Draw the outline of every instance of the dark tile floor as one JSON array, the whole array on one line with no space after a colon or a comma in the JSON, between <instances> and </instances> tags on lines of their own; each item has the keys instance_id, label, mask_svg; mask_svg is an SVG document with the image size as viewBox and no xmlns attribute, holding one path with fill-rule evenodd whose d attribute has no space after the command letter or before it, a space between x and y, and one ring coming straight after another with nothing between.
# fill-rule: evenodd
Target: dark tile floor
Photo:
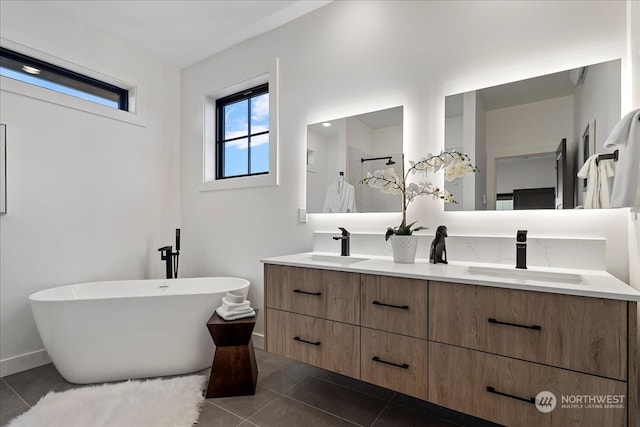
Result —
<instances>
[{"instance_id":1,"label":"dark tile floor","mask_svg":"<svg viewBox=\"0 0 640 427\"><path fill-rule=\"evenodd\" d=\"M204 404L197 427L261 426L266 427L369 426L381 427L396 426L452 427L459 426L494 426L492 424L432 405L414 398L256 349L259 373L256 395L251 396L209 399ZM2 378L0 385L0 425L5 426L10 419L27 410L49 391L62 391L80 386L66 382L59 374L53 365L50 364ZM209 371L199 372L208 376Z\"/></svg>"}]
</instances>

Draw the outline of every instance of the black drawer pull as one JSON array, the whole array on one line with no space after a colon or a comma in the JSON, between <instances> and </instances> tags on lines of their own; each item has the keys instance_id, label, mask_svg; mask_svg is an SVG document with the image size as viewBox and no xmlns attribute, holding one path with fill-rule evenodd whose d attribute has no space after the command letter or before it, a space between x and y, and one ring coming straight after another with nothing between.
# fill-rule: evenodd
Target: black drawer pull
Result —
<instances>
[{"instance_id":1,"label":"black drawer pull","mask_svg":"<svg viewBox=\"0 0 640 427\"><path fill-rule=\"evenodd\" d=\"M409 365L405 363L402 364L402 365L391 362L386 361L381 359L377 356L373 356L372 360L377 362L382 363L389 365L395 366L404 369L408 369L409 367Z\"/></svg>"},{"instance_id":2,"label":"black drawer pull","mask_svg":"<svg viewBox=\"0 0 640 427\"><path fill-rule=\"evenodd\" d=\"M314 342L305 340L297 336L296 335L293 339L296 341L297 341L309 344L316 346L322 345L320 344L322 343L318 341Z\"/></svg>"},{"instance_id":3,"label":"black drawer pull","mask_svg":"<svg viewBox=\"0 0 640 427\"><path fill-rule=\"evenodd\" d=\"M528 329L540 331L541 330L541 326L537 325L530 325L532 326L523 325L512 323L499 321L494 318L488 318L488 322L491 323L503 325L511 326Z\"/></svg>"},{"instance_id":4,"label":"black drawer pull","mask_svg":"<svg viewBox=\"0 0 640 427\"><path fill-rule=\"evenodd\" d=\"M487 385L486 389L488 392L496 394L514 399L522 401L536 405L535 404L535 397L529 398L524 398L497 391L496 391L494 387L488 386Z\"/></svg>"},{"instance_id":5,"label":"black drawer pull","mask_svg":"<svg viewBox=\"0 0 640 427\"><path fill-rule=\"evenodd\" d=\"M372 304L382 306L395 308L406 310L410 309L409 308L409 306L405 305L402 306L389 304L378 302L380 301L373 301Z\"/></svg>"},{"instance_id":6,"label":"black drawer pull","mask_svg":"<svg viewBox=\"0 0 640 427\"><path fill-rule=\"evenodd\" d=\"M298 293L303 294L317 296L321 296L321 292L309 292L298 289L293 290L294 293Z\"/></svg>"}]
</instances>

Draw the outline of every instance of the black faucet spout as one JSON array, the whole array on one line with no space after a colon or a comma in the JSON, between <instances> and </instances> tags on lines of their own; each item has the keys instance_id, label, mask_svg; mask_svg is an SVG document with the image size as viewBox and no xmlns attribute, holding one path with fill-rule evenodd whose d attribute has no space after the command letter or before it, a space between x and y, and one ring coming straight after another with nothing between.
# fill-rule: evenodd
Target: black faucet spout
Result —
<instances>
[{"instance_id":1,"label":"black faucet spout","mask_svg":"<svg viewBox=\"0 0 640 427\"><path fill-rule=\"evenodd\" d=\"M341 236L333 237L334 240L340 240L341 242L341 256L350 256L350 234L345 228L341 227L338 228L342 231L342 232Z\"/></svg>"},{"instance_id":2,"label":"black faucet spout","mask_svg":"<svg viewBox=\"0 0 640 427\"><path fill-rule=\"evenodd\" d=\"M516 237L516 268L521 269L527 269L527 230L518 230Z\"/></svg>"},{"instance_id":3,"label":"black faucet spout","mask_svg":"<svg viewBox=\"0 0 640 427\"><path fill-rule=\"evenodd\" d=\"M166 278L169 279L173 278L173 246L165 246L158 249L159 252L161 252L161 260L165 262L166 274Z\"/></svg>"}]
</instances>

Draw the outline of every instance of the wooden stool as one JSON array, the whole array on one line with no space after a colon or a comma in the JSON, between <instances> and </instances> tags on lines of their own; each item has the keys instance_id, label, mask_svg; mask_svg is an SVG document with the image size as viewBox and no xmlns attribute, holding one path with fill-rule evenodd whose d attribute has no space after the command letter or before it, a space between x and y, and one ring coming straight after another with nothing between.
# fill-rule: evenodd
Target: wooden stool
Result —
<instances>
[{"instance_id":1,"label":"wooden stool","mask_svg":"<svg viewBox=\"0 0 640 427\"><path fill-rule=\"evenodd\" d=\"M256 316L237 320L225 321L215 311L207 323L207 327L216 346L211 372L206 394L206 398L251 395L255 394L258 372L253 344L251 339L256 320L258 310L255 308Z\"/></svg>"}]
</instances>

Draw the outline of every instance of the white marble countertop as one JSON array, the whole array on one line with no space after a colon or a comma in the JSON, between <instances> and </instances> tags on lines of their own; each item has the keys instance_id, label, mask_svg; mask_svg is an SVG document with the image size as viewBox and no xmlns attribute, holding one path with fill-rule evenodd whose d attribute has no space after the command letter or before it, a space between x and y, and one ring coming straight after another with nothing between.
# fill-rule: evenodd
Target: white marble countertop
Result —
<instances>
[{"instance_id":1,"label":"white marble countertop","mask_svg":"<svg viewBox=\"0 0 640 427\"><path fill-rule=\"evenodd\" d=\"M491 264L463 262L451 262L447 264L431 264L425 259L418 259L412 264L394 263L391 257L354 254L349 257L341 257L334 253L308 252L262 259L261 263L360 273L478 285L592 297L631 301L640 301L640 292L605 271L536 267L532 266L525 270L519 270L503 264Z\"/></svg>"}]
</instances>

